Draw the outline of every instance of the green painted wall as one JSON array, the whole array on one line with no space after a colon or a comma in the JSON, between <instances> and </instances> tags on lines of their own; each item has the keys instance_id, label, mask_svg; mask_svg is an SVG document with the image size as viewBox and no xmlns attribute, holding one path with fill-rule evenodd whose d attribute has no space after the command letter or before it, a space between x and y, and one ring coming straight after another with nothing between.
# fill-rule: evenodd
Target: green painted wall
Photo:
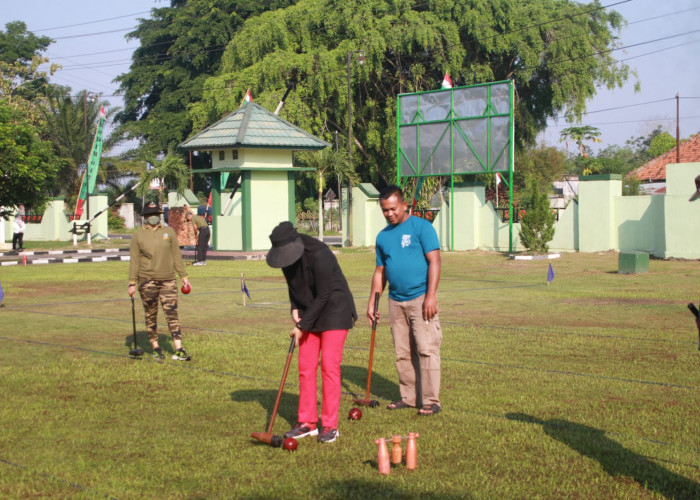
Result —
<instances>
[{"instance_id":1,"label":"green painted wall","mask_svg":"<svg viewBox=\"0 0 700 500\"><path fill-rule=\"evenodd\" d=\"M281 222L288 220L289 210L289 202L288 175L286 171L252 171L250 187L250 208L253 222L251 230L251 250L268 250L270 246L269 236L275 226Z\"/></svg>"},{"instance_id":2,"label":"green painted wall","mask_svg":"<svg viewBox=\"0 0 700 500\"><path fill-rule=\"evenodd\" d=\"M212 167L215 168L233 167L238 168L248 166L275 168L286 168L292 166L292 150L259 148L261 149L237 149L234 156L234 149L217 150L211 151L212 157ZM223 151L223 160L221 160L219 151Z\"/></svg>"},{"instance_id":3,"label":"green painted wall","mask_svg":"<svg viewBox=\"0 0 700 500\"><path fill-rule=\"evenodd\" d=\"M242 213L243 214L241 189L239 189L235 195L230 206L223 215L219 215L216 220L219 230L217 233L217 249L236 250L241 250L243 246ZM226 191L220 194L220 205L222 210L226 207L229 201L230 195L230 191Z\"/></svg>"},{"instance_id":4,"label":"green painted wall","mask_svg":"<svg viewBox=\"0 0 700 500\"><path fill-rule=\"evenodd\" d=\"M72 236L71 230L73 223L68 221L67 208L62 198L55 198L47 204L41 223L27 223L24 236L24 241L72 241ZM107 210L91 224L91 239L104 239L108 238ZM107 206L107 194L97 194L90 196L90 212L93 216ZM12 238L12 221L15 217L11 217L4 225L5 232L4 237L11 242ZM87 215L85 210L81 221L87 220Z\"/></svg>"},{"instance_id":5,"label":"green painted wall","mask_svg":"<svg viewBox=\"0 0 700 500\"><path fill-rule=\"evenodd\" d=\"M379 193L373 185L368 183L363 183L353 188L353 244L358 247L369 246L374 246L377 233L386 226L386 221L383 217L379 203Z\"/></svg>"},{"instance_id":6,"label":"green painted wall","mask_svg":"<svg viewBox=\"0 0 700 500\"><path fill-rule=\"evenodd\" d=\"M618 241L616 223L617 219L616 208L617 210L616 198L621 196L622 190L621 176L617 175L607 176L585 176L580 178L579 187L579 230L582 236L579 240L579 250L584 252L605 251L618 248Z\"/></svg>"},{"instance_id":7,"label":"green painted wall","mask_svg":"<svg viewBox=\"0 0 700 500\"><path fill-rule=\"evenodd\" d=\"M617 238L618 244L615 248L621 251L643 251L656 252L663 249L664 205L664 196L632 196L624 197L620 196L616 199L618 207L616 224L617 228Z\"/></svg>"},{"instance_id":8,"label":"green painted wall","mask_svg":"<svg viewBox=\"0 0 700 500\"><path fill-rule=\"evenodd\" d=\"M700 259L700 229L698 222L700 215L700 201L689 202L689 198L695 191L694 178L700 174L700 163L667 164L667 189L663 205L663 226L665 230L665 248L659 250L655 255L666 258L671 257L693 259Z\"/></svg>"},{"instance_id":9,"label":"green painted wall","mask_svg":"<svg viewBox=\"0 0 700 500\"><path fill-rule=\"evenodd\" d=\"M661 258L677 258L700 259L700 201L689 202L688 198L694 193L694 178L700 174L700 163L667 165L667 194L661 195L623 197L621 193L622 181L619 175L589 176L580 181L578 200L572 200L565 210L560 211L559 220L555 225L555 236L549 245L550 251L561 252L584 251L642 251ZM501 220L491 204L485 202L484 187L476 183L455 186L454 200L455 206L454 234L456 251L480 249L508 252L508 223ZM357 187L352 200L357 204L355 214L356 246L373 246L377 234L385 225L378 204L367 205L368 197ZM450 209L447 203L441 210L434 222L443 250L449 249ZM513 244L516 252L525 250L518 240L519 226L516 222L513 226Z\"/></svg>"},{"instance_id":10,"label":"green painted wall","mask_svg":"<svg viewBox=\"0 0 700 500\"><path fill-rule=\"evenodd\" d=\"M454 204L455 214L454 248L475 248L480 240L480 215L484 206L485 195L483 184L464 184L454 187ZM439 231L438 235L440 240L442 249L446 250L451 247L446 244L449 240L450 230L450 211L448 205L442 207L437 219Z\"/></svg>"},{"instance_id":11,"label":"green painted wall","mask_svg":"<svg viewBox=\"0 0 700 500\"><path fill-rule=\"evenodd\" d=\"M579 203L575 200L571 200L565 210L559 210L559 220L555 225L555 232L554 237L549 244L550 252L568 252L578 250L579 246L579 229L578 231Z\"/></svg>"},{"instance_id":12,"label":"green painted wall","mask_svg":"<svg viewBox=\"0 0 700 500\"><path fill-rule=\"evenodd\" d=\"M215 250L241 251L268 250L270 245L269 235L275 225L284 220L294 220L294 181L298 173L288 170L292 167L293 151L287 150L259 148L261 149L228 149L211 151L213 168L234 168L253 169L240 171L241 185L234 197L231 206L222 214L229 201L231 189L224 190L214 201L213 245ZM224 184L229 176L237 177L240 173L233 171L213 176L214 192L220 191L217 183Z\"/></svg>"},{"instance_id":13,"label":"green painted wall","mask_svg":"<svg viewBox=\"0 0 700 500\"><path fill-rule=\"evenodd\" d=\"M348 227L349 229L348 191L348 187L341 187L341 206L342 244L344 246L349 246L349 234Z\"/></svg>"}]
</instances>

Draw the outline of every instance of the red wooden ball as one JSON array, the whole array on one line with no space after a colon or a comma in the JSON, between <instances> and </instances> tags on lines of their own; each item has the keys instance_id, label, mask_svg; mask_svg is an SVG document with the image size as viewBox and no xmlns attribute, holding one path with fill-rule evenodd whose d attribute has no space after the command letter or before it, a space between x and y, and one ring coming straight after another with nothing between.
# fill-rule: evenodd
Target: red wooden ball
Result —
<instances>
[{"instance_id":1,"label":"red wooden ball","mask_svg":"<svg viewBox=\"0 0 700 500\"><path fill-rule=\"evenodd\" d=\"M359 408L355 407L349 411L349 413L348 418L352 420L360 420L362 417L362 412Z\"/></svg>"},{"instance_id":2,"label":"red wooden ball","mask_svg":"<svg viewBox=\"0 0 700 500\"><path fill-rule=\"evenodd\" d=\"M284 439L282 447L286 450L289 451L294 451L298 448L298 443L296 439L289 437L291 438L288 438Z\"/></svg>"},{"instance_id":3,"label":"red wooden ball","mask_svg":"<svg viewBox=\"0 0 700 500\"><path fill-rule=\"evenodd\" d=\"M183 284L181 288L181 292L184 294L189 294L191 291L191 286L188 282L187 284Z\"/></svg>"}]
</instances>

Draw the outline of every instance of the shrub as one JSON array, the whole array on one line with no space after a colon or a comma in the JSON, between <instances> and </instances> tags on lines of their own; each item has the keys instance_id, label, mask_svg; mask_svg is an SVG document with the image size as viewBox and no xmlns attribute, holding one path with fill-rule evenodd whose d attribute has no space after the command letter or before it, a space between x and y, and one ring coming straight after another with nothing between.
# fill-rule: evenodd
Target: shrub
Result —
<instances>
[{"instance_id":1,"label":"shrub","mask_svg":"<svg viewBox=\"0 0 700 500\"><path fill-rule=\"evenodd\" d=\"M112 211L108 211L108 229L116 230L125 228L125 219L117 213Z\"/></svg>"},{"instance_id":2,"label":"shrub","mask_svg":"<svg viewBox=\"0 0 700 500\"><path fill-rule=\"evenodd\" d=\"M537 182L532 182L530 186L530 191L527 203L527 210L522 219L519 234L522 244L530 251L536 253L547 253L549 249L548 244L552 239L554 235L554 228L555 216L549 205L549 200L546 192L542 193Z\"/></svg>"}]
</instances>

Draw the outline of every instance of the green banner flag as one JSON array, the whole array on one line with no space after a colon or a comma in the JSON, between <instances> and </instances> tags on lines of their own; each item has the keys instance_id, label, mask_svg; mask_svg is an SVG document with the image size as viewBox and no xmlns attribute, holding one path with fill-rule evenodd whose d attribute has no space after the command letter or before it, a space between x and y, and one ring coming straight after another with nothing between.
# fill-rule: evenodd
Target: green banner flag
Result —
<instances>
[{"instance_id":1,"label":"green banner flag","mask_svg":"<svg viewBox=\"0 0 700 500\"><path fill-rule=\"evenodd\" d=\"M81 217L83 212L83 207L88 195L94 192L101 155L102 149L102 138L103 126L105 119L105 114L104 107L100 107L100 116L98 126L95 134L87 167L85 172L83 178L75 212L76 217Z\"/></svg>"}]
</instances>

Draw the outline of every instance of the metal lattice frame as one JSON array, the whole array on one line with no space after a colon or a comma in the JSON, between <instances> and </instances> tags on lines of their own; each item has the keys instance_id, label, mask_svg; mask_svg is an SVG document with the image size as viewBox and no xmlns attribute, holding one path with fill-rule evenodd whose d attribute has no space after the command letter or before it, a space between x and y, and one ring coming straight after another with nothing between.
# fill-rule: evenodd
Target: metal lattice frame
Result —
<instances>
[{"instance_id":1,"label":"metal lattice frame","mask_svg":"<svg viewBox=\"0 0 700 500\"><path fill-rule=\"evenodd\" d=\"M503 179L509 187L509 214L512 214L514 147L514 89L513 82L509 80L478 85L399 95L397 101L397 183L402 186L411 178L418 178L420 183L422 178L432 176L450 176L450 205L451 213L450 240L451 250L454 250L454 176L502 172L509 174ZM513 252L512 215L509 219L509 253Z\"/></svg>"}]
</instances>

